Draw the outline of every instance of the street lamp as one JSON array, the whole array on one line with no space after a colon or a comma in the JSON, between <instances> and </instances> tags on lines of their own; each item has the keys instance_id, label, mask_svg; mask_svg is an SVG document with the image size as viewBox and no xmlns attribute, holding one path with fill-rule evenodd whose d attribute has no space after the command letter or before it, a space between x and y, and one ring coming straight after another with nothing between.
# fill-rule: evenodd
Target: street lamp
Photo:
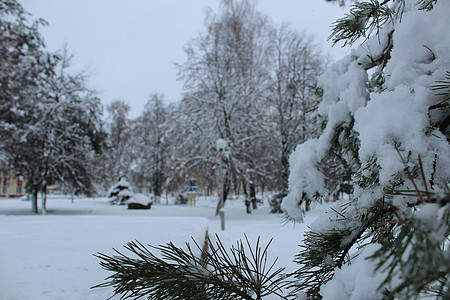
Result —
<instances>
[{"instance_id":1,"label":"street lamp","mask_svg":"<svg viewBox=\"0 0 450 300\"><path fill-rule=\"evenodd\" d=\"M220 153L222 153L227 150L228 150L227 147L228 149L228 144L226 140L222 139L218 139L216 142L216 146L217 150L219 150Z\"/></svg>"},{"instance_id":2,"label":"street lamp","mask_svg":"<svg viewBox=\"0 0 450 300\"><path fill-rule=\"evenodd\" d=\"M221 192L221 196L216 209L216 215L219 215L221 219L221 229L225 231L225 213L223 210L226 195L225 191L226 187L226 182L227 178L225 178L224 162L227 158L228 150L228 144L226 140L222 139L218 139L216 142L216 149L218 150L219 154L220 177L220 181L222 190Z\"/></svg>"}]
</instances>

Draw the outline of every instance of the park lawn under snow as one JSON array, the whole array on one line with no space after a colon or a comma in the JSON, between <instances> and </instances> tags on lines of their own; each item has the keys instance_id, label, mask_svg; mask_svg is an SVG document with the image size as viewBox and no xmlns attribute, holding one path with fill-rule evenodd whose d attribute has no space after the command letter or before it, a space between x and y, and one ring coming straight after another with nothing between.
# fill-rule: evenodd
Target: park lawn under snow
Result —
<instances>
[{"instance_id":1,"label":"park lawn under snow","mask_svg":"<svg viewBox=\"0 0 450 300\"><path fill-rule=\"evenodd\" d=\"M245 214L245 208L241 200L229 200L225 208L226 220L226 231L220 231L220 219L214 215L216 203L215 199L200 198L195 207L159 204L153 206L151 210L127 210L125 206L111 206L106 199L76 199L73 204L66 198L59 199L49 198L47 207L50 212L46 215L32 215L30 202L14 199L0 200L0 299L6 300L21 299L106 299L113 293L111 288L89 289L94 285L102 282L110 273L100 268L99 260L92 255L98 252L113 254L112 247L122 252L122 246L130 241L137 240L144 244L159 245L171 242L180 247L193 238L202 244L207 230L210 236L218 234L225 245L230 246L247 235L253 245L260 234L263 244L274 238L269 253L272 259L279 257L277 267L287 267L287 271L293 271L298 267L292 261L293 256L297 253L306 227L322 209L319 208L307 217L304 223L294 225L290 223L284 225L279 215L269 213L269 207L262 206L250 215Z\"/></svg>"}]
</instances>

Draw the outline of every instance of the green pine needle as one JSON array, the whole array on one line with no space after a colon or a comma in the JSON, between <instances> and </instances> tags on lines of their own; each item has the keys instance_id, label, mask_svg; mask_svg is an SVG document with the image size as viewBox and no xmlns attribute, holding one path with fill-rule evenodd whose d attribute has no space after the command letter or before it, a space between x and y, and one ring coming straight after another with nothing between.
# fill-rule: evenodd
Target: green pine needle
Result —
<instances>
[{"instance_id":1,"label":"green pine needle","mask_svg":"<svg viewBox=\"0 0 450 300\"><path fill-rule=\"evenodd\" d=\"M381 3L376 0L371 0L368 2L355 2L352 7L349 14L342 18L337 20L333 25L331 34L328 38L335 44L343 40L343 46L351 45L361 37L368 38L373 31L379 32L380 28L386 23L392 20L393 13L390 8L385 4L390 1L384 1Z\"/></svg>"},{"instance_id":2,"label":"green pine needle","mask_svg":"<svg viewBox=\"0 0 450 300\"><path fill-rule=\"evenodd\" d=\"M193 250L188 242L185 250L171 243L154 247L149 246L159 253L160 257L156 256L150 249L139 242L129 242L124 248L133 254L133 258L114 249L117 255L108 255L100 253L94 256L100 259L100 265L106 270L113 272L104 282L93 287L94 288L113 286L114 290L113 295L120 295L122 299L146 297L148 299L240 299L255 300L271 294L277 295L284 299L289 299L283 295L283 288L287 286L286 276L282 275L284 268L275 269L276 258L272 263L268 263L268 249L272 241L262 247L259 237L253 248L246 236L244 242L240 241L228 251L225 247L217 235L215 244L210 239L206 241L208 248L201 247L194 241L195 246Z\"/></svg>"}]
</instances>

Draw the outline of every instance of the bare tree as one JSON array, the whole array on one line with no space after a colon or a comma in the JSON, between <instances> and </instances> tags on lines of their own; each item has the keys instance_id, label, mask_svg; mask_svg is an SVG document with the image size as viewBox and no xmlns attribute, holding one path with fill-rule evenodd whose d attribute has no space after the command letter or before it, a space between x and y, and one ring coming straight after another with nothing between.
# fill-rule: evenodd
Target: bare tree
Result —
<instances>
[{"instance_id":1,"label":"bare tree","mask_svg":"<svg viewBox=\"0 0 450 300\"><path fill-rule=\"evenodd\" d=\"M180 77L185 82L186 95L183 101L185 106L189 112L190 134L202 137L199 141L205 153L210 153L217 139L223 139L228 142L230 153L230 159L226 165L227 171L225 181L230 183L225 193L229 192L231 185L238 186L241 178L248 179L246 170L257 168L256 164L251 165L253 157L250 152L255 148L257 140L263 138L264 121L258 118L263 88L263 69L266 57L264 45L267 26L267 20L255 10L254 3L249 1L235 1L227 0L221 2L220 10L217 15L210 12L207 18L207 32L192 41L186 49L187 60L184 64L179 65ZM198 158L204 162L203 157Z\"/></svg>"},{"instance_id":2,"label":"bare tree","mask_svg":"<svg viewBox=\"0 0 450 300\"><path fill-rule=\"evenodd\" d=\"M323 70L325 59L320 53L318 46L314 44L312 38L289 29L287 25L282 25L273 30L270 58L272 67L268 72L269 82L266 97L268 104L273 107L271 119L274 125L274 135L276 139L276 154L280 183L283 193L287 191L289 164L289 157L296 145L303 142L314 135L316 130L312 117L320 98L318 94L317 85L318 77Z\"/></svg>"},{"instance_id":3,"label":"bare tree","mask_svg":"<svg viewBox=\"0 0 450 300\"><path fill-rule=\"evenodd\" d=\"M167 155L168 140L166 139L167 131L167 111L164 103L164 99L163 95L157 94L152 94L149 99L141 116L135 120L133 134L136 136L133 142L136 150L135 160L133 167L135 175L134 183L144 190L152 190L156 200L159 199L165 186L167 166Z\"/></svg>"},{"instance_id":4,"label":"bare tree","mask_svg":"<svg viewBox=\"0 0 450 300\"><path fill-rule=\"evenodd\" d=\"M123 176L127 177L132 163L133 156L132 145L130 144L131 136L131 122L128 117L128 115L130 108L129 104L121 100L116 100L106 107L109 114L106 124L106 128L108 135L104 152L101 163L104 177L103 182L103 189L107 190Z\"/></svg>"}]
</instances>

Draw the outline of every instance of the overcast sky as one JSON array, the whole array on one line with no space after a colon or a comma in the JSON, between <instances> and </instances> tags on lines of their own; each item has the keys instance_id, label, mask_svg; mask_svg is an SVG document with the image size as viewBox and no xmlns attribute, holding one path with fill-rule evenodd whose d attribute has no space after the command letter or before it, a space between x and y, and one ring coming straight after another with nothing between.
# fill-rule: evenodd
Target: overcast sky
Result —
<instances>
[{"instance_id":1,"label":"overcast sky","mask_svg":"<svg viewBox=\"0 0 450 300\"><path fill-rule=\"evenodd\" d=\"M50 25L41 29L48 49L52 51L63 48L64 43L68 45L70 51L74 53L73 67L77 70L88 69L90 74L89 85L98 91L103 103L107 105L116 99L122 99L132 106L131 117L139 115L150 94L155 92L164 94L167 101L180 101L182 90L182 83L177 80L177 72L173 63L182 63L186 59L182 48L200 32L204 30L205 7L209 7L217 12L218 0L59 0L18 0L34 18L40 17L48 21ZM342 17L346 10L336 5L332 5L322 0L259 0L256 8L277 23L289 22L294 29L314 35L316 42L321 44L324 53L330 55L333 60L341 58L349 50L331 46L326 40L330 32L330 25L338 18Z\"/></svg>"}]
</instances>

